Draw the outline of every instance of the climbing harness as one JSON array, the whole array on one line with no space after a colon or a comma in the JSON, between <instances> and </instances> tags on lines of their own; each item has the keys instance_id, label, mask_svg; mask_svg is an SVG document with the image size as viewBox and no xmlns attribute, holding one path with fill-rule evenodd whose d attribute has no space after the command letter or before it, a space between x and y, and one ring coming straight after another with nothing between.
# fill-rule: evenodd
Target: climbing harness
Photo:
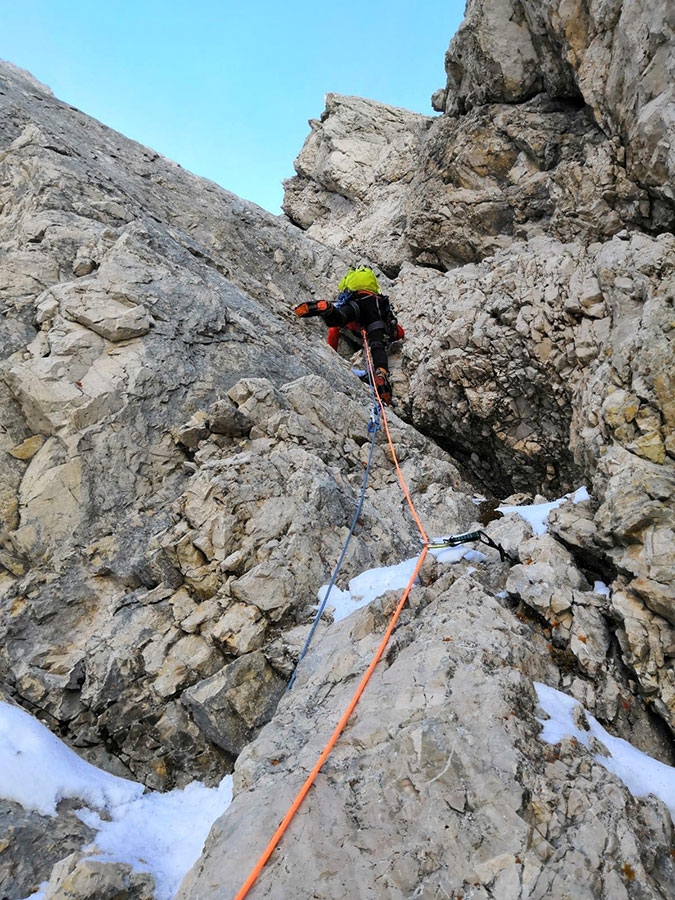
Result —
<instances>
[{"instance_id":1,"label":"climbing harness","mask_svg":"<svg viewBox=\"0 0 675 900\"><path fill-rule=\"evenodd\" d=\"M313 632L327 601L328 595L346 552L348 542L357 522L365 491L375 438L381 424L386 435L389 448L401 487L421 538L422 548L409 581L393 613L380 643L366 671L362 677L350 701L315 764L277 829L234 899L244 900L280 841L345 727L385 650L418 575L430 550L436 547L436 541L429 541L415 508L398 460L390 433L384 404L376 389L374 368L365 330L363 330L364 349L372 394L375 401L368 428L371 438L371 445L358 508L353 520L349 535L325 597L316 616L298 664L306 652ZM478 531L439 539L442 546L451 546L471 540L478 540L493 546L506 556L506 552L483 532ZM288 687L295 679L296 667Z\"/></svg>"},{"instance_id":2,"label":"climbing harness","mask_svg":"<svg viewBox=\"0 0 675 900\"><path fill-rule=\"evenodd\" d=\"M440 549L444 548L455 547L465 543L474 542L480 542L498 551L502 562L507 561L513 564L517 563L518 559L507 551L502 545L496 542L485 532L481 530L476 531L441 537L433 539L425 545L430 549Z\"/></svg>"}]
</instances>

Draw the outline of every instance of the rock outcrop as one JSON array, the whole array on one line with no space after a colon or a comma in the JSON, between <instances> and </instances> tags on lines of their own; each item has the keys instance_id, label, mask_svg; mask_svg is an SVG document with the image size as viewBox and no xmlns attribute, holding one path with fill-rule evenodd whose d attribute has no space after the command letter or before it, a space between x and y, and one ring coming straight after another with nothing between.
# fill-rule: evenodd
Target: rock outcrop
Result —
<instances>
[{"instance_id":1,"label":"rock outcrop","mask_svg":"<svg viewBox=\"0 0 675 900\"><path fill-rule=\"evenodd\" d=\"M60 802L57 817L45 817L34 811L26 811L18 803L0 800L0 820L2 827L0 838L0 896L21 898L29 895L35 886L49 878L53 867L91 841L92 832L74 813L75 804L70 800Z\"/></svg>"},{"instance_id":2,"label":"rock outcrop","mask_svg":"<svg viewBox=\"0 0 675 900\"><path fill-rule=\"evenodd\" d=\"M428 589L416 588L407 624L399 629L387 657L372 680L349 727L324 766L299 815L253 889L252 897L349 897L470 896L483 898L550 897L629 897L634 883L646 898L667 898L675 882L671 857L672 823L666 809L653 799L636 802L577 741L564 741L554 749L537 741L537 702L531 679L557 680L559 674L542 637L503 608L469 572L447 573ZM212 829L202 861L195 866L178 895L180 900L233 898L271 834L260 835L260 820L280 821L314 763L378 641L387 605L361 611L335 626L313 654L310 672L280 705L276 718L238 759L235 776L238 793L230 809Z\"/></svg>"},{"instance_id":3,"label":"rock outcrop","mask_svg":"<svg viewBox=\"0 0 675 900\"><path fill-rule=\"evenodd\" d=\"M8 695L49 723L92 761L161 789L199 777L212 784L272 713L307 630L313 598L337 557L355 505L367 450L370 404L367 391L333 352L315 341L316 323L298 323L289 310L295 300L328 290L345 265L340 257L287 224L197 178L63 105L21 71L3 67L3 302L3 522L0 581L3 594L0 669ZM465 528L476 514L464 484L447 454L394 417L391 429L408 444L404 465L413 486L426 495L421 506L438 532ZM398 561L418 547L413 527L403 514L390 470L375 473L344 573Z\"/></svg>"},{"instance_id":4,"label":"rock outcrop","mask_svg":"<svg viewBox=\"0 0 675 900\"><path fill-rule=\"evenodd\" d=\"M390 111L359 100L329 96L321 122L315 122L297 164L298 175L288 183L284 209L312 235L346 252L368 255L397 277L393 297L409 334L402 351L409 420L464 462L498 496L514 490L558 495L584 482L591 488L595 507L578 534L559 535L596 573L626 591L630 600L611 612L619 627L626 660L672 729L675 725L675 708L670 698L673 546L673 312L675 249L671 187L673 23L667 4L606 4L589 11L579 4L469 2L466 17L446 56L447 85L433 100L442 117L395 119L418 154L394 181L384 169L383 154L365 153L339 176L333 155L355 127L361 149L394 139ZM666 641L647 641L655 614ZM367 194L348 191L356 173ZM395 234L396 263L389 259Z\"/></svg>"},{"instance_id":5,"label":"rock outcrop","mask_svg":"<svg viewBox=\"0 0 675 900\"><path fill-rule=\"evenodd\" d=\"M570 693L611 731L671 765L675 727L675 471L673 109L673 21L667 1L594 4L472 0L446 57L447 85L434 96L436 118L330 93L286 185L285 217L273 217L62 104L26 73L0 63L0 676L4 696L36 714L89 760L159 790L199 779L213 785L234 768L236 796L179 893L180 900L232 898L324 745L379 641L397 597L390 593L337 624L324 617L291 692L284 691L313 619L317 589L327 582L356 508L369 451L371 400L345 360L324 346L317 322L299 322L290 310L300 300L330 295L348 262L377 263L408 337L392 360L396 402L388 418L405 477L429 535L481 528L513 556L510 564L492 549L468 562L428 561L383 660L288 835L262 875L253 896L348 898L361 886L369 897L670 898L675 890L672 820L655 797L636 798L601 765L602 745L543 744L534 680ZM76 849L85 832L67 816L57 828L8 805L12 834L0 847L10 900L18 900L50 873L47 898L150 897L151 880L120 865L107 868ZM367 492L340 579L417 555L420 539L400 495L388 449L378 436ZM515 515L481 520L477 498L555 498L584 483L591 499L561 504L541 535ZM21 854L51 828L53 844L39 867Z\"/></svg>"},{"instance_id":6,"label":"rock outcrop","mask_svg":"<svg viewBox=\"0 0 675 900\"><path fill-rule=\"evenodd\" d=\"M591 4L555 0L545 6L533 0L508 0L498 3L487 0L473 0L468 4L466 19L446 53L447 85L435 95L435 108L453 113L489 103L521 103L545 91L550 96L584 103L605 134L617 137L625 151L627 177L647 188L652 198L654 224L673 229L673 215L675 159L671 145L675 63L675 24L668 0L657 0L647 6L636 0Z\"/></svg>"},{"instance_id":7,"label":"rock outcrop","mask_svg":"<svg viewBox=\"0 0 675 900\"><path fill-rule=\"evenodd\" d=\"M626 177L619 139L606 137L580 104L540 95L521 105L492 104L475 108L460 118L449 115L435 118L406 114L372 101L329 95L321 121L312 121L312 131L296 162L297 176L287 182L283 208L287 215L314 237L348 253L353 260L372 259L390 276L396 276L404 262L443 270L485 258L517 241L544 234L566 241L604 240L629 225L649 227L651 207L647 191ZM353 131L359 155L347 166L342 148ZM394 152L398 143L407 149L405 155Z\"/></svg>"}]
</instances>

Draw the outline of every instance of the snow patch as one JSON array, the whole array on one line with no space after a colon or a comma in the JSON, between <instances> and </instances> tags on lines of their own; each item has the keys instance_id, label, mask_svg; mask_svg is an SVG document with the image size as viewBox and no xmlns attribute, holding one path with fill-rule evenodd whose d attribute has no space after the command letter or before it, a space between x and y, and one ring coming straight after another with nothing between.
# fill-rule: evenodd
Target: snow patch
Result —
<instances>
[{"instance_id":1,"label":"snow patch","mask_svg":"<svg viewBox=\"0 0 675 900\"><path fill-rule=\"evenodd\" d=\"M197 782L164 794L151 792L132 802L113 808L111 821L102 820L97 812L86 809L77 813L82 821L97 831L95 842L90 848L95 858L103 861L129 863L136 871L150 871L156 880L155 895L158 900L171 900L177 891L184 876L200 855L212 823L227 809L232 799L232 776L227 775L216 789L210 789Z\"/></svg>"},{"instance_id":2,"label":"snow patch","mask_svg":"<svg viewBox=\"0 0 675 900\"><path fill-rule=\"evenodd\" d=\"M334 622L340 621L357 610L369 604L389 590L402 591L407 585L413 573L419 557L415 557L392 566L370 569L351 579L346 590L342 590L335 586L331 589L327 607L332 613ZM457 563L464 558L473 562L482 562L488 558L483 553L464 545L450 548L435 548L430 551L441 564ZM326 595L328 585L323 585L318 592L318 609ZM477 571L470 567L469 572Z\"/></svg>"},{"instance_id":3,"label":"snow patch","mask_svg":"<svg viewBox=\"0 0 675 900\"><path fill-rule=\"evenodd\" d=\"M504 515L513 513L517 514L531 525L535 535L541 535L547 531L547 520L550 512L568 500L578 503L590 499L586 486L582 486L574 492L554 501L547 503L517 506L500 506L496 509Z\"/></svg>"},{"instance_id":4,"label":"snow patch","mask_svg":"<svg viewBox=\"0 0 675 900\"><path fill-rule=\"evenodd\" d=\"M137 799L144 791L143 785L107 773L84 761L38 721L22 709L0 702L0 796L17 803L27 810L33 810L44 816L56 816L58 801L67 798L79 799L98 808L109 811L116 806Z\"/></svg>"},{"instance_id":5,"label":"snow patch","mask_svg":"<svg viewBox=\"0 0 675 900\"><path fill-rule=\"evenodd\" d=\"M128 863L136 870L149 872L155 880L157 900L171 900L185 875L200 855L211 825L228 807L232 798L232 776L226 776L217 788L210 789L195 782L184 788L166 793L146 792L143 785L110 774L84 761L37 720L19 708L0 701L0 797L17 803L27 810L51 817L57 815L57 803L64 798L80 799L87 805L77 813L81 820L97 831L95 842L83 849L92 857L103 861ZM42 900L46 885L42 887L27 900ZM105 812L105 820L98 814Z\"/></svg>"},{"instance_id":6,"label":"snow patch","mask_svg":"<svg viewBox=\"0 0 675 900\"><path fill-rule=\"evenodd\" d=\"M339 621L359 609L368 604L389 590L403 590L408 583L414 571L418 558L416 557L393 566L383 567L367 570L349 581L348 590L341 590L335 586L331 590L329 600L329 607L332 611L334 622ZM319 605L323 602L328 586L324 584L318 592Z\"/></svg>"},{"instance_id":7,"label":"snow patch","mask_svg":"<svg viewBox=\"0 0 675 900\"><path fill-rule=\"evenodd\" d=\"M653 794L665 803L675 822L675 769L643 753L624 740L610 735L595 718L584 710L590 729L585 731L577 726L574 720L574 710L582 705L572 697L540 683L534 682L540 704L549 719L537 719L544 725L540 738L548 744L556 744L566 737L572 737L589 749L591 736L595 738L606 748L609 755L595 754L594 759L608 770L618 776L635 797L642 797Z\"/></svg>"}]
</instances>

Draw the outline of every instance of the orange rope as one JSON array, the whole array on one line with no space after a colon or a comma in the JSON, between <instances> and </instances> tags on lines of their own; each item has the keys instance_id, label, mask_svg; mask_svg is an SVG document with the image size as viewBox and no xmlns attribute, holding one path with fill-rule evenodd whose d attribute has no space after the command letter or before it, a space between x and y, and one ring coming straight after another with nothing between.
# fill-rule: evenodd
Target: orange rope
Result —
<instances>
[{"instance_id":1,"label":"orange rope","mask_svg":"<svg viewBox=\"0 0 675 900\"><path fill-rule=\"evenodd\" d=\"M233 900L243 900L247 895L283 836L314 782L319 772L345 727L384 652L428 552L428 539L414 506L396 455L389 429L384 406L375 386L373 366L365 330L363 334L366 357L371 379L380 409L388 442L399 480L408 504L424 544L411 577L391 618L385 633L369 665L343 714L314 766L277 829L246 880Z\"/></svg>"},{"instance_id":2,"label":"orange rope","mask_svg":"<svg viewBox=\"0 0 675 900\"><path fill-rule=\"evenodd\" d=\"M255 882L289 825L346 725L360 698L374 670L382 656L408 596L428 552L426 545L422 550L411 578L392 616L384 636L368 668L362 678L346 709L329 739L325 747L285 816L245 882L233 900L243 900Z\"/></svg>"},{"instance_id":3,"label":"orange rope","mask_svg":"<svg viewBox=\"0 0 675 900\"><path fill-rule=\"evenodd\" d=\"M389 429L388 422L384 405L375 386L375 376L371 354L365 330L363 330L364 348L371 381L374 387L382 418L384 427L392 457L400 483L410 510L424 543L428 543L428 539L425 531L415 509L404 477L397 458L392 438Z\"/></svg>"}]
</instances>

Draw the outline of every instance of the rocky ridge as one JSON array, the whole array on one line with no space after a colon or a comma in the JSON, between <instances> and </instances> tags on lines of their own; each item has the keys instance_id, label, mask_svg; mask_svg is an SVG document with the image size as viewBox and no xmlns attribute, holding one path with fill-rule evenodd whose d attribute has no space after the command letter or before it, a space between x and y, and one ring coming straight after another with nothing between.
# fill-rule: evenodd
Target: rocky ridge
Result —
<instances>
[{"instance_id":1,"label":"rocky ridge","mask_svg":"<svg viewBox=\"0 0 675 900\"><path fill-rule=\"evenodd\" d=\"M295 301L329 293L348 260L377 262L408 334L394 365L397 399L391 427L413 495L430 534L476 527L475 483L502 496L513 490L556 495L586 480L592 499L559 507L542 537L514 516L485 526L520 559L509 567L491 550L481 563L427 564L387 655L288 836L254 889L253 896L353 897L356 883L370 896L581 897L669 897L673 891L672 822L663 803L634 797L579 743L541 744L534 680L565 689L615 733L670 764L675 721L673 556L672 207L666 171L672 30L667 8L605 4L575 29L568 5L498 4L474 1L447 55L448 84L435 98L438 119L331 94L298 160L284 205L292 223L259 210L63 105L25 73L2 64L0 94L1 444L0 626L3 696L37 714L90 760L161 790L197 778L213 783L234 766L236 795L179 894L182 900L232 896L316 756L367 663L395 599L391 594L335 625L323 623L292 692L282 693L308 629L317 587L328 579L356 502L366 456L370 400L343 360L322 346L317 324L292 321ZM372 478L343 577L413 555L419 546L383 445L378 444ZM74 852L54 868L47 898L149 897L149 880ZM49 873L59 847L41 860L14 854L0 848L4 893L18 900ZM53 834L65 857L82 837L67 816L62 826L10 807L15 835ZM617 79L628 57L644 66L644 77Z\"/></svg>"}]
</instances>

